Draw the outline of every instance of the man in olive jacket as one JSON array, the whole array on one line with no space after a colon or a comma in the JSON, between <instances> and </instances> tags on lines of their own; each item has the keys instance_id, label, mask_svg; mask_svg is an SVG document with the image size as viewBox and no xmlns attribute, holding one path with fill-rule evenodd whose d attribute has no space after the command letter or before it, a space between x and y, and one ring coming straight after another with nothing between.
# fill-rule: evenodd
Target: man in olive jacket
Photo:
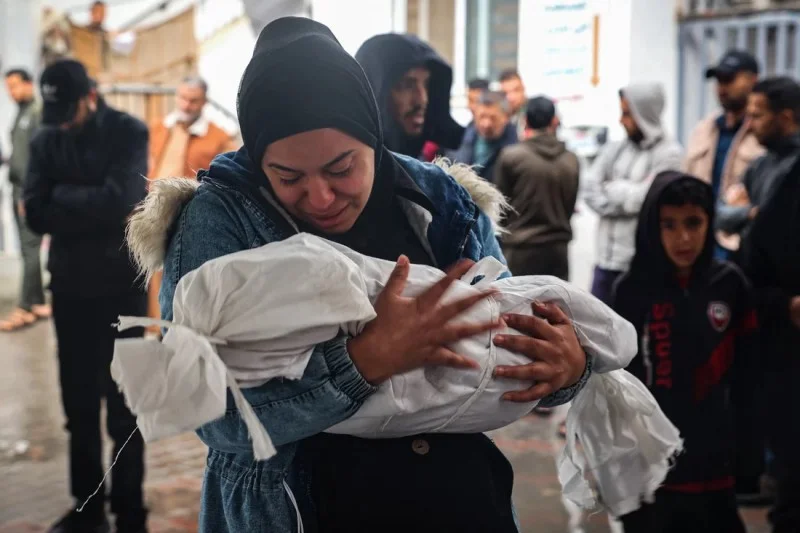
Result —
<instances>
[{"instance_id":1,"label":"man in olive jacket","mask_svg":"<svg viewBox=\"0 0 800 533\"><path fill-rule=\"evenodd\" d=\"M45 303L40 256L42 237L31 230L27 223L21 199L24 182L30 157L30 144L41 123L41 104L35 99L33 81L30 73L23 69L12 69L5 73L6 86L11 97L20 107L10 133L13 149L8 161L9 169L9 180L12 186L12 190L15 221L17 225L23 265L21 287L17 308L0 322L0 331L14 331L51 315L50 308Z\"/></svg>"},{"instance_id":2,"label":"man in olive jacket","mask_svg":"<svg viewBox=\"0 0 800 533\"><path fill-rule=\"evenodd\" d=\"M515 275L552 275L568 281L569 276L568 245L572 238L571 219L577 199L580 166L578 160L555 135L559 122L553 102L544 97L530 99L527 108L527 140L502 150L495 168L494 183L509 201L513 209L506 226L509 233L502 237L502 247L511 272Z\"/></svg>"}]
</instances>

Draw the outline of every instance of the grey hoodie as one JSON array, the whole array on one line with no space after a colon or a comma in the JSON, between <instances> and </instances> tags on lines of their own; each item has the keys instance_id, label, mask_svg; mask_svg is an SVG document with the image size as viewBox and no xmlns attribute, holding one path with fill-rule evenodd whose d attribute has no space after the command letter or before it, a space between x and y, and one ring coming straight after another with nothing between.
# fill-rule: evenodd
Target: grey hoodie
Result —
<instances>
[{"instance_id":1,"label":"grey hoodie","mask_svg":"<svg viewBox=\"0 0 800 533\"><path fill-rule=\"evenodd\" d=\"M627 271L635 250L635 236L637 217L654 175L665 170L680 170L682 158L682 148L678 142L667 137L663 130L661 119L665 100L662 85L655 83L640 83L627 86L620 92L628 101L633 116L644 137L639 144L628 139L607 145L601 152L590 169L586 178L585 200L588 206L599 215L596 264L601 268L618 271Z\"/></svg>"}]
</instances>

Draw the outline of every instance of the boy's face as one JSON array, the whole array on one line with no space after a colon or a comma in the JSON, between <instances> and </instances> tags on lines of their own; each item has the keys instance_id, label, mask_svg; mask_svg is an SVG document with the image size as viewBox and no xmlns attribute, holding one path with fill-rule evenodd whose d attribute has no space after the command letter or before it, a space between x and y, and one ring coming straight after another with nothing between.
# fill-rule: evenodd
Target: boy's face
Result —
<instances>
[{"instance_id":1,"label":"boy's face","mask_svg":"<svg viewBox=\"0 0 800 533\"><path fill-rule=\"evenodd\" d=\"M708 216L704 209L697 205L688 204L681 206L663 205L660 209L660 231L662 244L668 257L679 271L685 273L689 271L701 254L705 245L708 228Z\"/></svg>"}]
</instances>

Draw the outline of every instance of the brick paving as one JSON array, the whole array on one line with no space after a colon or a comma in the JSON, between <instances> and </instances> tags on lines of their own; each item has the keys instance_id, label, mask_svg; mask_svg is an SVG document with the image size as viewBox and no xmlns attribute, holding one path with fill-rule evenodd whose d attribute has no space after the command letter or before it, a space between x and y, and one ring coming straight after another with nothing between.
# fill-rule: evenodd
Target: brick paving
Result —
<instances>
[{"instance_id":1,"label":"brick paving","mask_svg":"<svg viewBox=\"0 0 800 533\"><path fill-rule=\"evenodd\" d=\"M0 334L0 533L40 533L46 531L47 525L63 513L70 503L66 483L66 437L64 432L55 359L54 337L50 323L42 322L24 331L13 334ZM597 513L587 517L569 507L562 499L553 461L560 443L555 437L556 417L545 419L530 417L493 434L495 440L514 465L516 480L514 498L524 531L534 533L605 533L610 531L607 518ZM202 470L204 465L205 449L194 435L186 435L148 445L146 497L151 511L150 529L151 533L180 533L196 531ZM767 533L763 510L743 512L751 533ZM5 312L9 305L0 305L0 312Z\"/></svg>"}]
</instances>

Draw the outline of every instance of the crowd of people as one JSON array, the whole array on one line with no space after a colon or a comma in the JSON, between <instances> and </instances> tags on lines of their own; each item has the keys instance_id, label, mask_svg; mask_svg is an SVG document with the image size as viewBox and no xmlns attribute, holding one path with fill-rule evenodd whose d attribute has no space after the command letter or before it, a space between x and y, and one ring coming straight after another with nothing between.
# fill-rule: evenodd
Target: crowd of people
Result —
<instances>
[{"instance_id":1,"label":"crowd of people","mask_svg":"<svg viewBox=\"0 0 800 533\"><path fill-rule=\"evenodd\" d=\"M243 147L203 115L208 87L201 78L188 78L177 88L176 111L151 127L108 106L79 61L54 60L40 76L38 99L32 74L22 68L6 71L5 82L20 111L13 125L9 166L24 267L18 306L0 325L3 331L17 331L52 314L57 337L62 398L69 435L71 495L81 505L103 479L100 406L105 397L108 431L118 451L127 443L112 473L110 502L118 533L145 533L147 514L142 493L144 441L109 372L116 337L144 335L140 328L117 334L108 327L120 315L173 317L172 298L180 278L211 259L309 232L370 256L397 262L396 277L407 275L408 261L450 270L449 281L465 272L464 262L504 256L512 274L569 277L568 247L581 178L586 206L598 215L596 260L591 292L637 328L640 350L628 370L641 379L682 433L686 448L654 500L621 518L625 532L745 532L737 507L744 500L766 498L774 504L770 517L774 533L800 532L800 458L792 449L800 439L800 424L792 414L800 396L792 390L800 338L800 84L789 78L759 78L759 63L745 51L731 50L705 74L714 82L722 110L697 125L684 149L662 126L665 92L655 83L632 84L618 91L624 141L606 144L586 171L559 138L556 102L542 95L529 99L518 71L506 71L495 81L475 78L465 87L473 120L464 128L451 115L452 68L430 45L410 35L386 34L372 37L351 57L325 26L307 19L282 18L263 29L240 86L237 102ZM244 391L279 451L270 461L254 463L247 430L237 416L225 416L197 432L210 449L200 505L202 531L375 531L519 531L511 499L514 472L504 456L484 434L430 434L375 440L321 433L352 415L383 381L414 368L465 365L447 346L472 332L454 329L436 318L444 288L412 299L383 295L376 305L377 318L361 334L318 345L302 379L270 382ZM528 364L500 369L497 376L520 381L508 401L540 401L543 409L567 403L579 393L592 371L591 346L581 346L569 320L538 303L533 316L508 316L519 334L495 338L495 343L532 360ZM147 221L148 236L125 230L128 220L148 193L144 175L154 180L183 175L163 189L182 201ZM109 532L103 489L80 513L71 510L51 529L52 533ZM459 172L474 172L508 200L500 229L455 178ZM49 235L50 308L45 297L39 260L42 235ZM151 276L149 300L138 274Z\"/></svg>"}]
</instances>

